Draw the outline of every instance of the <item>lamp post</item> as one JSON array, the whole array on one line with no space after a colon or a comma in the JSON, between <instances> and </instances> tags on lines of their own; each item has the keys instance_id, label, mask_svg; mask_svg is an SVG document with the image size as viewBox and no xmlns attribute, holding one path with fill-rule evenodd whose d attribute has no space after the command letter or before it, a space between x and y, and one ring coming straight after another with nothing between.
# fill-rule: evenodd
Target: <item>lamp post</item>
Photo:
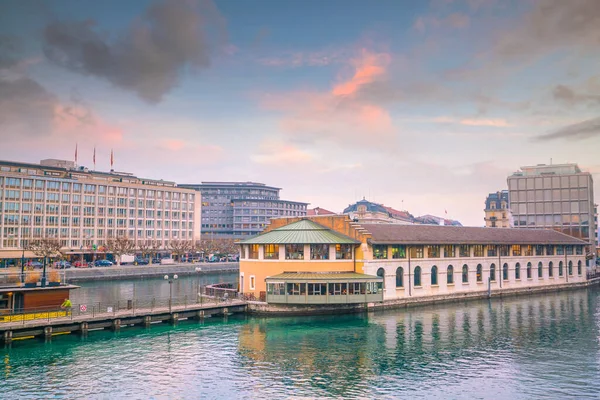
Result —
<instances>
[{"instance_id":1,"label":"lamp post","mask_svg":"<svg viewBox=\"0 0 600 400\"><path fill-rule=\"evenodd\" d=\"M169 285L169 293L170 291L169 300L169 313L173 312L172 311L172 283L176 280L178 279L178 275L174 274L170 279L168 275L164 275L164 279L168 281Z\"/></svg>"}]
</instances>

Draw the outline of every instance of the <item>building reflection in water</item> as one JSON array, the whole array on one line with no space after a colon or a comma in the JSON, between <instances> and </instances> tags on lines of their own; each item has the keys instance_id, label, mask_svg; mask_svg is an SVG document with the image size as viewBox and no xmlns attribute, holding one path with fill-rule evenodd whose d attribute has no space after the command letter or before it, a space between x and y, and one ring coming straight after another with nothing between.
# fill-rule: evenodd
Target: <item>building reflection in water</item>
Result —
<instances>
[{"instance_id":1,"label":"building reflection in water","mask_svg":"<svg viewBox=\"0 0 600 400\"><path fill-rule=\"evenodd\" d=\"M499 381L517 381L533 377L548 381L550 388L553 375L572 380L574 385L587 375L598 372L581 370L577 365L595 365L599 347L598 294L591 289L543 295L451 304L348 316L323 316L307 318L283 318L253 319L241 328L239 339L239 352L248 370L255 371L257 379L267 371L278 371L285 384L303 386L308 382L314 387L336 396L366 395L363 389L377 387L382 391L370 394L390 395L400 387L409 391L415 388L440 390L440 379L459 386L468 379L480 379L483 386L489 377ZM579 362L582 358L592 358L585 363ZM500 392L507 394L505 386Z\"/></svg>"}]
</instances>

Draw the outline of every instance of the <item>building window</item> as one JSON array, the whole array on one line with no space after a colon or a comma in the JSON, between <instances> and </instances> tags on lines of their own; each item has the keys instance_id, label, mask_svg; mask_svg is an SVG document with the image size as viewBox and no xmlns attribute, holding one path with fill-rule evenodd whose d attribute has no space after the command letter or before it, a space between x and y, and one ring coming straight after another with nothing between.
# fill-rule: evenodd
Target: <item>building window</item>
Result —
<instances>
[{"instance_id":1,"label":"building window","mask_svg":"<svg viewBox=\"0 0 600 400\"><path fill-rule=\"evenodd\" d=\"M310 247L311 260L328 260L329 258L329 245L325 244L311 244Z\"/></svg>"},{"instance_id":2,"label":"building window","mask_svg":"<svg viewBox=\"0 0 600 400\"><path fill-rule=\"evenodd\" d=\"M459 248L459 256L462 257L470 257L470 246L468 245L460 245Z\"/></svg>"},{"instance_id":3,"label":"building window","mask_svg":"<svg viewBox=\"0 0 600 400\"><path fill-rule=\"evenodd\" d=\"M552 277L553 275L553 263L551 262L549 262L548 271L549 269L549 277Z\"/></svg>"},{"instance_id":4,"label":"building window","mask_svg":"<svg viewBox=\"0 0 600 400\"><path fill-rule=\"evenodd\" d=\"M424 247L422 246L413 246L409 248L411 258L423 258L424 256Z\"/></svg>"},{"instance_id":5,"label":"building window","mask_svg":"<svg viewBox=\"0 0 600 400\"><path fill-rule=\"evenodd\" d=\"M540 262L538 264L538 278L543 278L543 264L544 263Z\"/></svg>"},{"instance_id":6,"label":"building window","mask_svg":"<svg viewBox=\"0 0 600 400\"><path fill-rule=\"evenodd\" d=\"M500 256L507 257L509 256L509 246L507 245L500 245L500 250L499 248L500 254Z\"/></svg>"},{"instance_id":7,"label":"building window","mask_svg":"<svg viewBox=\"0 0 600 400\"><path fill-rule=\"evenodd\" d=\"M583 255L583 246L575 246L576 255Z\"/></svg>"},{"instance_id":8,"label":"building window","mask_svg":"<svg viewBox=\"0 0 600 400\"><path fill-rule=\"evenodd\" d=\"M388 257L388 250L387 245L373 245L373 258L376 259L387 259Z\"/></svg>"},{"instance_id":9,"label":"building window","mask_svg":"<svg viewBox=\"0 0 600 400\"><path fill-rule=\"evenodd\" d=\"M336 259L351 260L352 258L352 249L353 249L352 245L348 244L336 244Z\"/></svg>"},{"instance_id":10,"label":"building window","mask_svg":"<svg viewBox=\"0 0 600 400\"><path fill-rule=\"evenodd\" d=\"M532 266L531 262L528 262L527 267L526 274L527 272L527 279L531 279L532 277Z\"/></svg>"},{"instance_id":11,"label":"building window","mask_svg":"<svg viewBox=\"0 0 600 400\"><path fill-rule=\"evenodd\" d=\"M421 285L421 268L420 266L416 266L414 272L414 286L416 287L420 287Z\"/></svg>"},{"instance_id":12,"label":"building window","mask_svg":"<svg viewBox=\"0 0 600 400\"><path fill-rule=\"evenodd\" d=\"M543 256L544 254L544 246L542 245L536 245L535 248L535 255L538 256Z\"/></svg>"},{"instance_id":13,"label":"building window","mask_svg":"<svg viewBox=\"0 0 600 400\"><path fill-rule=\"evenodd\" d=\"M569 261L568 266L568 275L572 276L573 274L573 265L572 261Z\"/></svg>"},{"instance_id":14,"label":"building window","mask_svg":"<svg viewBox=\"0 0 600 400\"><path fill-rule=\"evenodd\" d=\"M495 264L492 263L490 266L490 280L492 281L496 281L495 271L496 267Z\"/></svg>"},{"instance_id":15,"label":"building window","mask_svg":"<svg viewBox=\"0 0 600 400\"><path fill-rule=\"evenodd\" d=\"M462 268L462 283L468 283L468 268L467 264L464 264Z\"/></svg>"},{"instance_id":16,"label":"building window","mask_svg":"<svg viewBox=\"0 0 600 400\"><path fill-rule=\"evenodd\" d=\"M275 244L268 244L264 246L264 259L279 259L279 245Z\"/></svg>"},{"instance_id":17,"label":"building window","mask_svg":"<svg viewBox=\"0 0 600 400\"><path fill-rule=\"evenodd\" d=\"M476 281L478 282L482 282L482 265L480 264L478 264L476 268Z\"/></svg>"},{"instance_id":18,"label":"building window","mask_svg":"<svg viewBox=\"0 0 600 400\"><path fill-rule=\"evenodd\" d=\"M556 248L556 255L564 255L564 247L559 245L560 246L555 246Z\"/></svg>"},{"instance_id":19,"label":"building window","mask_svg":"<svg viewBox=\"0 0 600 400\"><path fill-rule=\"evenodd\" d=\"M398 267L396 271L396 287L399 288L403 287L403 269L402 267Z\"/></svg>"},{"instance_id":20,"label":"building window","mask_svg":"<svg viewBox=\"0 0 600 400\"><path fill-rule=\"evenodd\" d=\"M578 268L578 275L581 276L582 274L582 262L580 261L578 261L577 270Z\"/></svg>"},{"instance_id":21,"label":"building window","mask_svg":"<svg viewBox=\"0 0 600 400\"><path fill-rule=\"evenodd\" d=\"M249 247L249 259L258 259L259 253L259 245L257 244L251 244Z\"/></svg>"},{"instance_id":22,"label":"building window","mask_svg":"<svg viewBox=\"0 0 600 400\"><path fill-rule=\"evenodd\" d=\"M508 280L508 265L506 262L503 266L503 280Z\"/></svg>"},{"instance_id":23,"label":"building window","mask_svg":"<svg viewBox=\"0 0 600 400\"><path fill-rule=\"evenodd\" d=\"M402 259L406 258L406 246L402 245L393 245L392 248L392 259Z\"/></svg>"},{"instance_id":24,"label":"building window","mask_svg":"<svg viewBox=\"0 0 600 400\"><path fill-rule=\"evenodd\" d=\"M430 245L432 246L428 246L428 258L439 258L440 256L440 246L436 245Z\"/></svg>"},{"instance_id":25,"label":"building window","mask_svg":"<svg viewBox=\"0 0 600 400\"><path fill-rule=\"evenodd\" d=\"M447 269L447 284L454 284L453 275L453 266L451 265L449 265Z\"/></svg>"},{"instance_id":26,"label":"building window","mask_svg":"<svg viewBox=\"0 0 600 400\"><path fill-rule=\"evenodd\" d=\"M484 257L484 246L482 245L474 245L473 248L474 253L474 257Z\"/></svg>"},{"instance_id":27,"label":"building window","mask_svg":"<svg viewBox=\"0 0 600 400\"><path fill-rule=\"evenodd\" d=\"M303 260L304 258L304 245L302 244L289 244L285 245L285 258L289 260Z\"/></svg>"},{"instance_id":28,"label":"building window","mask_svg":"<svg viewBox=\"0 0 600 400\"><path fill-rule=\"evenodd\" d=\"M558 270L559 276L563 276L563 263L561 260L559 263Z\"/></svg>"},{"instance_id":29,"label":"building window","mask_svg":"<svg viewBox=\"0 0 600 400\"><path fill-rule=\"evenodd\" d=\"M497 246L495 245L488 245L487 247L487 251L488 257L493 257L497 256Z\"/></svg>"},{"instance_id":30,"label":"building window","mask_svg":"<svg viewBox=\"0 0 600 400\"><path fill-rule=\"evenodd\" d=\"M249 281L250 289L251 290L255 290L255 276L251 275L250 278L250 283Z\"/></svg>"},{"instance_id":31,"label":"building window","mask_svg":"<svg viewBox=\"0 0 600 400\"><path fill-rule=\"evenodd\" d=\"M437 266L434 265L431 269L431 285L438 285L438 271Z\"/></svg>"},{"instance_id":32,"label":"building window","mask_svg":"<svg viewBox=\"0 0 600 400\"><path fill-rule=\"evenodd\" d=\"M522 247L523 256L533 256L533 246L531 245L527 245Z\"/></svg>"},{"instance_id":33,"label":"building window","mask_svg":"<svg viewBox=\"0 0 600 400\"><path fill-rule=\"evenodd\" d=\"M518 263L516 263L515 268L515 278L516 280L520 280L520 264Z\"/></svg>"},{"instance_id":34,"label":"building window","mask_svg":"<svg viewBox=\"0 0 600 400\"><path fill-rule=\"evenodd\" d=\"M449 258L453 258L456 256L455 251L455 246L453 245L445 245L444 248L444 257Z\"/></svg>"},{"instance_id":35,"label":"building window","mask_svg":"<svg viewBox=\"0 0 600 400\"><path fill-rule=\"evenodd\" d=\"M383 268L379 268L376 275L379 277L383 278L383 286L385 289L385 270Z\"/></svg>"},{"instance_id":36,"label":"building window","mask_svg":"<svg viewBox=\"0 0 600 400\"><path fill-rule=\"evenodd\" d=\"M572 255L574 254L574 250L572 245L567 245L565 248L567 256L568 255Z\"/></svg>"}]
</instances>

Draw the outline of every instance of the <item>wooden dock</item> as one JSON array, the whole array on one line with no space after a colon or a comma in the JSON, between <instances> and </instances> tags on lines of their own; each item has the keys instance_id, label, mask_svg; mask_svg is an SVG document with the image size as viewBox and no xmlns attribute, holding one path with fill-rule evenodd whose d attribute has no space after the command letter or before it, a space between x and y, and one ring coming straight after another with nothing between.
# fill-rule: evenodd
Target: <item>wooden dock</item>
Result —
<instances>
[{"instance_id":1,"label":"wooden dock","mask_svg":"<svg viewBox=\"0 0 600 400\"><path fill-rule=\"evenodd\" d=\"M235 299L225 301L205 302L204 303L154 307L148 308L118 309L95 313L82 313L51 310L29 314L14 315L10 322L0 322L0 341L7 343L20 339L38 337L48 339L55 335L70 333L77 333L85 335L92 330L105 329L118 330L122 327L134 325L149 327L152 323L176 323L181 320L193 319L198 320L214 316L227 316L233 314L246 312L247 304L243 301Z\"/></svg>"}]
</instances>

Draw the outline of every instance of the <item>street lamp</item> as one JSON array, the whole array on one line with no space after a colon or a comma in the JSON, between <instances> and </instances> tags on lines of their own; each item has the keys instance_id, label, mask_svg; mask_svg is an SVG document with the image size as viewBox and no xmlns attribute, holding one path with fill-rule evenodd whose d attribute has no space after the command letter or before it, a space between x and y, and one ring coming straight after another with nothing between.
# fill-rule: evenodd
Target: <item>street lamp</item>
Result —
<instances>
[{"instance_id":1,"label":"street lamp","mask_svg":"<svg viewBox=\"0 0 600 400\"><path fill-rule=\"evenodd\" d=\"M172 278L168 278L170 277L168 275L164 275L164 279L168 281L169 285L169 290L170 294L169 299L169 313L173 312L172 311L172 283L176 280L178 279L178 275L174 274Z\"/></svg>"}]
</instances>

